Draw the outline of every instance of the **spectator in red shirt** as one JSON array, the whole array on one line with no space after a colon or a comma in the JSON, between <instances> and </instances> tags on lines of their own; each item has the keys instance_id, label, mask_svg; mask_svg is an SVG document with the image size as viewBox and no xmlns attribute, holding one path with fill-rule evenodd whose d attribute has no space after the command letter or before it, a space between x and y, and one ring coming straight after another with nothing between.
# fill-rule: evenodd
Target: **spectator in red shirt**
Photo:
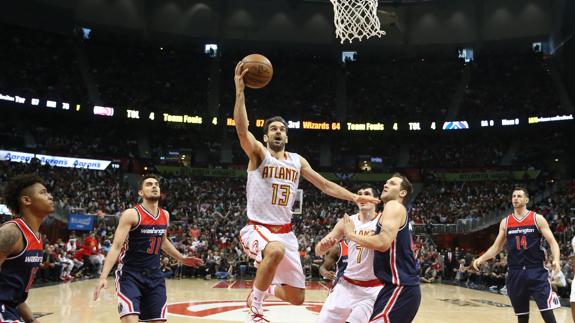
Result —
<instances>
[{"instance_id":1,"label":"spectator in red shirt","mask_svg":"<svg viewBox=\"0 0 575 323\"><path fill-rule=\"evenodd\" d=\"M190 228L189 233L190 236L194 239L198 239L201 234L201 232L197 225L194 225L194 226Z\"/></svg>"}]
</instances>

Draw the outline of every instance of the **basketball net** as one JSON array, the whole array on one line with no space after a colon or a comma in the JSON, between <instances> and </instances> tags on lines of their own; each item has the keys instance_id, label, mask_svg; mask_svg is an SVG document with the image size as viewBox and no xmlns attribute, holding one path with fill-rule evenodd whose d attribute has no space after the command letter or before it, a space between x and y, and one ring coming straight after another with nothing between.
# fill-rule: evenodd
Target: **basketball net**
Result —
<instances>
[{"instance_id":1,"label":"basketball net","mask_svg":"<svg viewBox=\"0 0 575 323\"><path fill-rule=\"evenodd\" d=\"M348 41L351 43L354 39L363 40L374 36L381 37L387 33L380 29L380 22L377 13L378 0L330 0L334 8L334 20L336 37L340 39L341 43Z\"/></svg>"}]
</instances>

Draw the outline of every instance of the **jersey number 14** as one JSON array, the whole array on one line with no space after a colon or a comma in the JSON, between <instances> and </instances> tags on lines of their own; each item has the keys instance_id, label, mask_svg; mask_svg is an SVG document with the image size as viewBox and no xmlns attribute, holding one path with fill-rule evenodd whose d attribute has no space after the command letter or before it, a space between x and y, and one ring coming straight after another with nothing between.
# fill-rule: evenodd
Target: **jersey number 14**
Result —
<instances>
[{"instance_id":1,"label":"jersey number 14","mask_svg":"<svg viewBox=\"0 0 575 323\"><path fill-rule=\"evenodd\" d=\"M522 249L527 250L527 240L525 235L521 235L523 236L515 236L516 240L516 246L517 250L521 250Z\"/></svg>"}]
</instances>

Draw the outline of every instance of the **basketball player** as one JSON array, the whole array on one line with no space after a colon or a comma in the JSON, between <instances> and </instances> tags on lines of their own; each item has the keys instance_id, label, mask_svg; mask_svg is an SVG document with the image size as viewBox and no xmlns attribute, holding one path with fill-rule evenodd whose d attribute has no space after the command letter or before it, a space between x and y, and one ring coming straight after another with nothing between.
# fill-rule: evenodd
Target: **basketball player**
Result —
<instances>
[{"instance_id":1,"label":"basketball player","mask_svg":"<svg viewBox=\"0 0 575 323\"><path fill-rule=\"evenodd\" d=\"M13 213L18 216L0 227L0 322L22 323L39 322L35 319L31 310L25 302L37 271L42 263L43 255L43 245L39 230L41 224L46 217L54 211L54 203L51 195L47 190L41 178L34 174L26 174L13 177L7 184L4 192L6 203Z\"/></svg>"},{"instance_id":2,"label":"basketball player","mask_svg":"<svg viewBox=\"0 0 575 323\"><path fill-rule=\"evenodd\" d=\"M119 257L119 263L116 273L116 288L119 304L118 309L122 323L132 323L140 321L155 322L161 322L166 321L166 292L164 276L161 271L160 250L187 266L196 267L204 263L200 258L184 257L172 244L167 237L166 232L169 220L169 213L158 206L160 198L160 187L158 178L154 175L145 175L140 180L138 185L139 189L138 194L143 200L142 204L137 205L133 208L123 211L114 235L113 243L105 260L103 269L93 295L94 301L98 299L101 289L107 287L107 278L109 273Z\"/></svg>"},{"instance_id":3,"label":"basketball player","mask_svg":"<svg viewBox=\"0 0 575 323\"><path fill-rule=\"evenodd\" d=\"M375 301L383 285L374 274L373 263L374 251L360 246L355 241L349 241L347 266L337 283L330 293L319 315L318 323L361 323L368 322L372 313ZM374 234L380 216L376 212L375 205L370 203L358 203L359 212L349 217L354 224L354 232L359 235L370 235ZM316 255L321 256L333 245L344 236L344 221L339 221L331 232L316 245ZM375 196L373 188L365 186L358 191L358 195Z\"/></svg>"},{"instance_id":4,"label":"basketball player","mask_svg":"<svg viewBox=\"0 0 575 323\"><path fill-rule=\"evenodd\" d=\"M301 175L326 194L344 200L377 203L377 198L357 195L326 179L312 169L307 160L297 154L285 152L285 146L288 141L287 132L287 124L283 118L275 117L265 120L263 139L267 146L259 142L248 129L248 122L244 92L245 86L243 78L248 69L242 71L243 62L239 62L235 70L236 100L234 110L234 119L237 133L242 148L248 157L247 206L248 224L240 232L240 240L246 253L255 260L257 270L253 288L247 300L249 312L247 322L263 322L263 301L266 296L273 295L294 305L302 304L305 297L305 279L298 251L298 241L291 229L292 208Z\"/></svg>"},{"instance_id":5,"label":"basketball player","mask_svg":"<svg viewBox=\"0 0 575 323\"><path fill-rule=\"evenodd\" d=\"M553 258L552 263L553 272L560 272L560 256L559 247L544 217L532 211L527 210L526 206L530 200L527 189L517 186L512 193L512 202L514 211L500 222L499 232L493 245L481 256L473 261L473 265L476 270L481 264L493 258L506 247L508 263L507 292L519 323L525 323L529 321L529 305L530 295L535 300L545 322L549 323L556 322L552 309L560 307L558 297L552 291L549 281L549 272L544 266L546 252L542 245L542 236L547 241L551 249Z\"/></svg>"},{"instance_id":6,"label":"basketball player","mask_svg":"<svg viewBox=\"0 0 575 323\"><path fill-rule=\"evenodd\" d=\"M357 232L356 228L357 224L352 217L345 215L343 220L345 235L347 239L363 248L374 250L373 270L375 275L384 286L380 291L375 302L373 312L371 316L371 322L400 323L407 323L412 322L417 313L421 300L419 267L414 254L410 223L404 204L413 190L410 181L403 175L396 173L389 178L383 188L381 199L384 204L384 209L376 225L375 233L371 235L364 235Z\"/></svg>"}]
</instances>

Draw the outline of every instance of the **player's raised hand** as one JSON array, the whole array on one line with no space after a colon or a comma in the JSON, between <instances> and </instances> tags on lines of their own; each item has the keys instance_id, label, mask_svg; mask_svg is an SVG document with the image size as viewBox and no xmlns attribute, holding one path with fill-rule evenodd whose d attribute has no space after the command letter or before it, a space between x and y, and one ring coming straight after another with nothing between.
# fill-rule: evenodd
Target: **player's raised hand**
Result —
<instances>
[{"instance_id":1,"label":"player's raised hand","mask_svg":"<svg viewBox=\"0 0 575 323\"><path fill-rule=\"evenodd\" d=\"M332 271L325 271L322 276L323 276L324 279L334 281L337 277L336 278L336 273Z\"/></svg>"},{"instance_id":2,"label":"player's raised hand","mask_svg":"<svg viewBox=\"0 0 575 323\"><path fill-rule=\"evenodd\" d=\"M551 266L552 274L554 275L558 274L561 270L560 263L556 261L552 261L552 268Z\"/></svg>"},{"instance_id":3,"label":"player's raised hand","mask_svg":"<svg viewBox=\"0 0 575 323\"><path fill-rule=\"evenodd\" d=\"M474 269L478 272L481 265L484 262L479 258L478 258L474 260L472 264Z\"/></svg>"},{"instance_id":4,"label":"player's raised hand","mask_svg":"<svg viewBox=\"0 0 575 323\"><path fill-rule=\"evenodd\" d=\"M99 297L101 290L107 288L107 279L103 278L102 278L98 280L96 287L93 293L93 300L96 301Z\"/></svg>"},{"instance_id":5,"label":"player's raised hand","mask_svg":"<svg viewBox=\"0 0 575 323\"><path fill-rule=\"evenodd\" d=\"M380 203L381 202L380 199L370 195L364 195L354 194L354 202L359 203L372 203L376 205Z\"/></svg>"},{"instance_id":6,"label":"player's raised hand","mask_svg":"<svg viewBox=\"0 0 575 323\"><path fill-rule=\"evenodd\" d=\"M204 264L203 260L200 258L186 256L181 261L183 265L188 266L194 267L198 267Z\"/></svg>"},{"instance_id":7,"label":"player's raised hand","mask_svg":"<svg viewBox=\"0 0 575 323\"><path fill-rule=\"evenodd\" d=\"M346 213L343 218L344 230L344 235L349 238L351 235L355 233L355 226L350 216Z\"/></svg>"},{"instance_id":8,"label":"player's raised hand","mask_svg":"<svg viewBox=\"0 0 575 323\"><path fill-rule=\"evenodd\" d=\"M236 66L235 68L235 72L234 81L235 81L236 93L241 92L243 92L245 88L244 77L248 71L247 67L246 69L242 71L243 63L241 60Z\"/></svg>"},{"instance_id":9,"label":"player's raised hand","mask_svg":"<svg viewBox=\"0 0 575 323\"><path fill-rule=\"evenodd\" d=\"M318 242L320 251L322 252L326 252L338 242L336 239L330 237L326 237L324 238Z\"/></svg>"}]
</instances>

